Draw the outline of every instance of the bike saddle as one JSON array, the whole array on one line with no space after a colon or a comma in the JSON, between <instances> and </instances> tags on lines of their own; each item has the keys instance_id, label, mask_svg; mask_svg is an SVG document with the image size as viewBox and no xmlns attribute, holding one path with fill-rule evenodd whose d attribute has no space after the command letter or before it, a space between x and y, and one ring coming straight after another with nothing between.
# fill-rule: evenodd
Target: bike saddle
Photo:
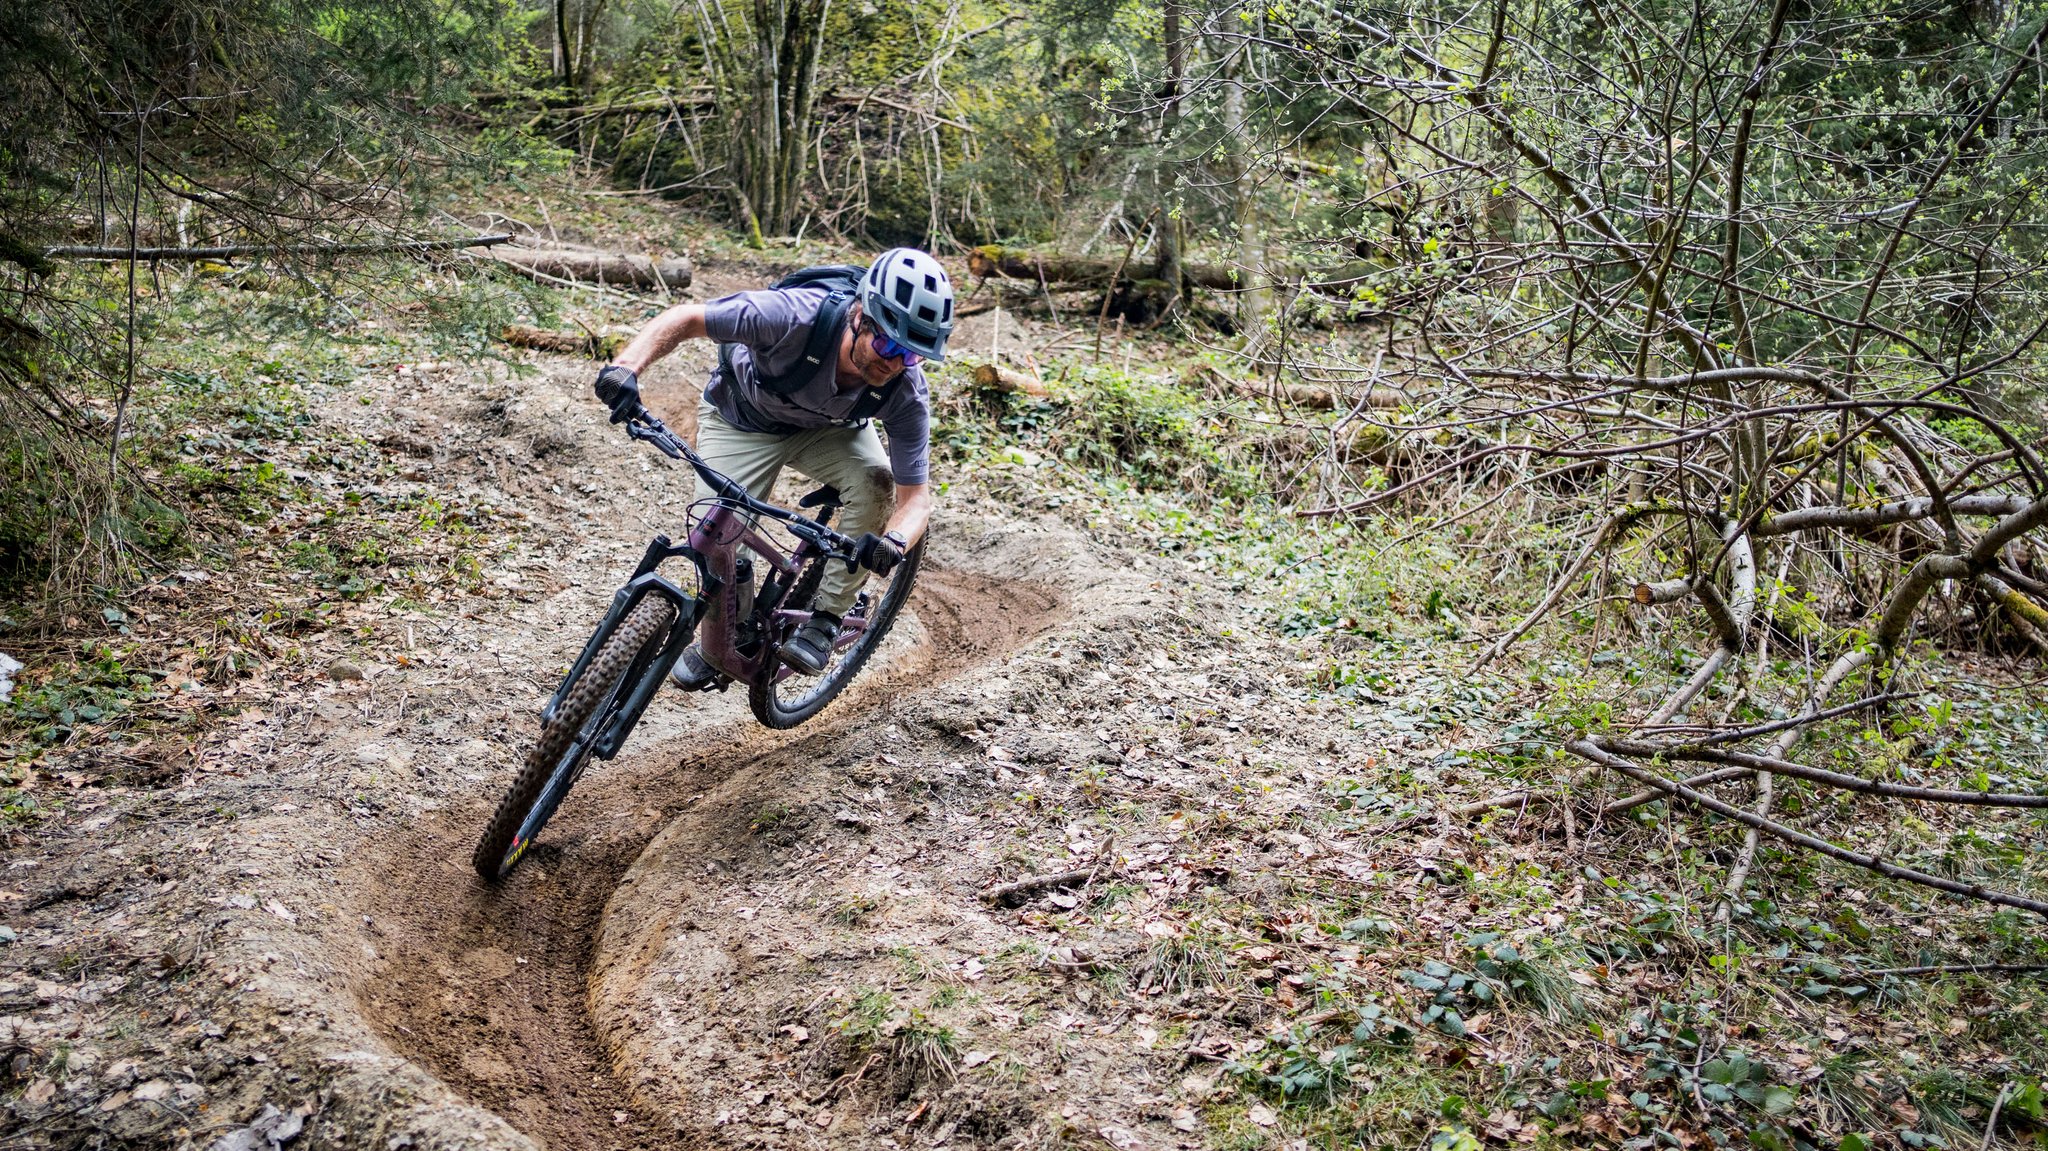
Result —
<instances>
[{"instance_id":1,"label":"bike saddle","mask_svg":"<svg viewBox=\"0 0 2048 1151\"><path fill-rule=\"evenodd\" d=\"M798 507L807 509L817 507L839 507L844 505L837 487L826 485L802 497Z\"/></svg>"}]
</instances>

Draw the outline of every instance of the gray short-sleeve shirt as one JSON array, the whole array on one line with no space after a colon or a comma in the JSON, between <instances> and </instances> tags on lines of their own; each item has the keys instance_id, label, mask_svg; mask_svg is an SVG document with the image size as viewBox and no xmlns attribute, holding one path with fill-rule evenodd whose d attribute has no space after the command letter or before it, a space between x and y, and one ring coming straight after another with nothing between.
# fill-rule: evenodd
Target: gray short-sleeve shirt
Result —
<instances>
[{"instance_id":1,"label":"gray short-sleeve shirt","mask_svg":"<svg viewBox=\"0 0 2048 1151\"><path fill-rule=\"evenodd\" d=\"M757 385L756 363L764 364L771 375L782 375L801 359L811 326L828 292L823 288L803 288L741 292L711 300L705 306L706 331L711 338L727 345L733 379L722 365L714 369L704 397L728 423L743 431L773 431L747 418L749 410L765 420L799 428L819 428L844 423L865 390L841 391L836 384L836 357L821 366L814 377L794 393L783 397L766 392ZM920 367L910 367L875 417L885 434L895 483L912 487L928 483L930 411L928 388Z\"/></svg>"}]
</instances>

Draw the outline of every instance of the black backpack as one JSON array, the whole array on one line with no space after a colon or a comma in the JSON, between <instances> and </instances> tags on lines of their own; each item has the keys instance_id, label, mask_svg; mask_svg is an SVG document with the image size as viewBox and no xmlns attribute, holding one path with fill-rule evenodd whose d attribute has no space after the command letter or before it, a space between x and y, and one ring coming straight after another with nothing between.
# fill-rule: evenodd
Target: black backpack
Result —
<instances>
[{"instance_id":1,"label":"black backpack","mask_svg":"<svg viewBox=\"0 0 2048 1151\"><path fill-rule=\"evenodd\" d=\"M782 374L770 375L763 370L758 356L754 362L756 385L763 391L776 396L791 396L814 378L819 367L836 356L849 312L868 268L856 265L818 265L792 272L770 286L774 291L803 287L827 287L827 295L814 319L800 359ZM872 418L887 402L904 374L900 373L881 388L867 388L843 422L854 425ZM720 344L719 356L729 381L736 381L727 344Z\"/></svg>"}]
</instances>

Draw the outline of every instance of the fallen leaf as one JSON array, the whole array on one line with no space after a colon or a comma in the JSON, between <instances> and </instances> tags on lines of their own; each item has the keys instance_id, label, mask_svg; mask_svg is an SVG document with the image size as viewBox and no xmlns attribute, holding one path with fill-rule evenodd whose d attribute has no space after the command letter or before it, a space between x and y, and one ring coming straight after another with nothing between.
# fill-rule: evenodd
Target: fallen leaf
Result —
<instances>
[{"instance_id":1,"label":"fallen leaf","mask_svg":"<svg viewBox=\"0 0 2048 1151\"><path fill-rule=\"evenodd\" d=\"M962 1061L965 1067L972 1068L985 1064L991 1061L994 1057L993 1053L982 1051L974 1051L967 1054Z\"/></svg>"},{"instance_id":2,"label":"fallen leaf","mask_svg":"<svg viewBox=\"0 0 2048 1151\"><path fill-rule=\"evenodd\" d=\"M782 1026L780 1030L790 1035L796 1043L801 1044L807 1041L809 1034L808 1029L800 1025L787 1024Z\"/></svg>"},{"instance_id":3,"label":"fallen leaf","mask_svg":"<svg viewBox=\"0 0 2048 1151\"><path fill-rule=\"evenodd\" d=\"M1271 1127L1277 1124L1278 1116L1273 1110L1262 1104L1253 1104L1247 1112L1247 1116L1254 1124L1264 1127Z\"/></svg>"},{"instance_id":4,"label":"fallen leaf","mask_svg":"<svg viewBox=\"0 0 2048 1151\"><path fill-rule=\"evenodd\" d=\"M275 898L265 904L265 910L277 917L289 922L296 922L296 915Z\"/></svg>"}]
</instances>

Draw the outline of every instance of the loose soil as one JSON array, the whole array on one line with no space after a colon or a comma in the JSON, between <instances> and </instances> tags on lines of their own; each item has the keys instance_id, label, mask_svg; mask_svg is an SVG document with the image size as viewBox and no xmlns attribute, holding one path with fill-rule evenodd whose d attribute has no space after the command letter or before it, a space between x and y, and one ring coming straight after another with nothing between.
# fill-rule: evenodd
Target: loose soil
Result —
<instances>
[{"instance_id":1,"label":"loose soil","mask_svg":"<svg viewBox=\"0 0 2048 1151\"><path fill-rule=\"evenodd\" d=\"M591 772L509 882L486 886L466 865L481 819L480 809L437 816L363 859L353 881L374 894L361 905L378 938L376 960L360 972L353 990L368 1020L392 1047L552 1148L633 1148L670 1146L679 1121L654 1116L617 1077L586 1012L593 950L610 894L653 835L735 771L803 771L865 721L876 698L950 677L964 667L1000 657L1059 622L1059 597L1041 586L933 566L926 568L911 606L923 633L914 652L898 652L894 668L880 666L818 721L788 733L763 729L747 716L649 748L636 748Z\"/></svg>"}]
</instances>

